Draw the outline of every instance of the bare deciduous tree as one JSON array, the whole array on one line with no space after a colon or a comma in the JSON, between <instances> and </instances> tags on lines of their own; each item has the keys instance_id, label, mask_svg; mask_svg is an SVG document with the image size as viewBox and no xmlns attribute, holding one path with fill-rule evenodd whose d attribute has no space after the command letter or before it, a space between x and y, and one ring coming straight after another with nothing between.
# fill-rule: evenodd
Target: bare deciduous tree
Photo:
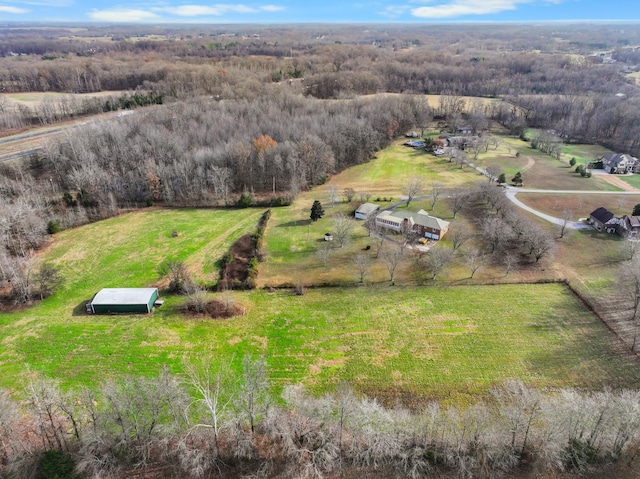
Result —
<instances>
[{"instance_id":1,"label":"bare deciduous tree","mask_svg":"<svg viewBox=\"0 0 640 479\"><path fill-rule=\"evenodd\" d=\"M403 189L403 193L407 198L406 203L407 208L410 203L422 190L424 181L421 177L417 176L413 176L408 179L405 183Z\"/></svg>"},{"instance_id":2,"label":"bare deciduous tree","mask_svg":"<svg viewBox=\"0 0 640 479\"><path fill-rule=\"evenodd\" d=\"M216 362L213 357L203 357L199 364L185 363L184 369L185 373L185 383L194 390L198 402L210 420L205 424L196 424L195 427L204 426L212 429L214 436L215 451L218 455L220 451L220 431L227 419L227 411L232 401L235 386L231 371L230 362Z\"/></svg>"},{"instance_id":3,"label":"bare deciduous tree","mask_svg":"<svg viewBox=\"0 0 640 479\"><path fill-rule=\"evenodd\" d=\"M433 181L431 185L431 203L430 201L431 210L433 210L439 197L442 193L442 184L439 182L437 182Z\"/></svg>"},{"instance_id":4,"label":"bare deciduous tree","mask_svg":"<svg viewBox=\"0 0 640 479\"><path fill-rule=\"evenodd\" d=\"M354 223L352 219L342 213L337 213L339 214L334 215L332 219L334 228L333 235L337 241L338 247L342 248L349 239L350 234L354 227Z\"/></svg>"},{"instance_id":5,"label":"bare deciduous tree","mask_svg":"<svg viewBox=\"0 0 640 479\"><path fill-rule=\"evenodd\" d=\"M464 261L466 266L470 269L471 273L471 278L473 278L476 272L483 266L484 260L484 254L479 250L474 248L464 253Z\"/></svg>"},{"instance_id":6,"label":"bare deciduous tree","mask_svg":"<svg viewBox=\"0 0 640 479\"><path fill-rule=\"evenodd\" d=\"M270 403L268 375L266 361L263 356L255 359L248 355L242 359L243 372L242 381L238 393L235 399L235 403L237 410L240 414L245 416L249 424L251 433L255 432L256 423L259 417L267 414Z\"/></svg>"},{"instance_id":7,"label":"bare deciduous tree","mask_svg":"<svg viewBox=\"0 0 640 479\"><path fill-rule=\"evenodd\" d=\"M381 259L386 268L388 272L390 277L390 281L393 286L394 283L395 273L397 268L401 263L403 258L403 254L401 250L392 246L385 249L382 254Z\"/></svg>"},{"instance_id":8,"label":"bare deciduous tree","mask_svg":"<svg viewBox=\"0 0 640 479\"><path fill-rule=\"evenodd\" d=\"M437 247L432 248L427 255L427 261L432 277L431 279L434 280L450 262L453 256L452 250L442 247L435 246Z\"/></svg>"},{"instance_id":9,"label":"bare deciduous tree","mask_svg":"<svg viewBox=\"0 0 640 479\"><path fill-rule=\"evenodd\" d=\"M636 255L633 259L627 262L623 263L618 278L617 286L628 299L628 303L631 307L631 314L630 321L634 322L631 350L634 352L637 344L638 334L640 330L640 257Z\"/></svg>"},{"instance_id":10,"label":"bare deciduous tree","mask_svg":"<svg viewBox=\"0 0 640 479\"><path fill-rule=\"evenodd\" d=\"M452 244L453 250L456 251L466 243L472 236L469 224L457 222L452 228L450 228L447 234Z\"/></svg>"},{"instance_id":11,"label":"bare deciduous tree","mask_svg":"<svg viewBox=\"0 0 640 479\"><path fill-rule=\"evenodd\" d=\"M516 264L518 260L517 255L509 251L507 251L502 257L502 263L505 268L505 277L508 276L513 269Z\"/></svg>"},{"instance_id":12,"label":"bare deciduous tree","mask_svg":"<svg viewBox=\"0 0 640 479\"><path fill-rule=\"evenodd\" d=\"M490 184L497 180L497 179L501 172L501 168L499 166L495 165L490 165L484 170L486 171L486 175L488 179Z\"/></svg>"},{"instance_id":13,"label":"bare deciduous tree","mask_svg":"<svg viewBox=\"0 0 640 479\"><path fill-rule=\"evenodd\" d=\"M352 259L352 263L356 269L359 277L359 282L362 283L364 282L364 278L368 273L371 266L371 263L369 255L365 253L359 253Z\"/></svg>"},{"instance_id":14,"label":"bare deciduous tree","mask_svg":"<svg viewBox=\"0 0 640 479\"><path fill-rule=\"evenodd\" d=\"M634 239L628 239L622 243L622 248L623 252L627 260L633 260L636 255L640 250L640 240Z\"/></svg>"},{"instance_id":15,"label":"bare deciduous tree","mask_svg":"<svg viewBox=\"0 0 640 479\"><path fill-rule=\"evenodd\" d=\"M532 229L527 237L527 242L529 249L529 254L532 254L535 258L537 263L541 259L551 254L554 250L555 244L552 238L544 231Z\"/></svg>"},{"instance_id":16,"label":"bare deciduous tree","mask_svg":"<svg viewBox=\"0 0 640 479\"><path fill-rule=\"evenodd\" d=\"M566 209L562 212L561 220L559 236L559 238L563 238L565 234L566 229L570 220L573 215L573 214L572 210Z\"/></svg>"},{"instance_id":17,"label":"bare deciduous tree","mask_svg":"<svg viewBox=\"0 0 640 479\"><path fill-rule=\"evenodd\" d=\"M332 251L333 249L329 243L328 242L324 242L321 246L316 249L316 253L319 258L322 262L323 266L326 266L331 256Z\"/></svg>"},{"instance_id":18,"label":"bare deciduous tree","mask_svg":"<svg viewBox=\"0 0 640 479\"><path fill-rule=\"evenodd\" d=\"M459 212L470 204L471 200L471 196L466 192L460 191L456 191L447 198L449 206L450 206L454 220L456 217L458 212Z\"/></svg>"},{"instance_id":19,"label":"bare deciduous tree","mask_svg":"<svg viewBox=\"0 0 640 479\"><path fill-rule=\"evenodd\" d=\"M339 200L339 190L337 186L333 183L328 186L327 190L329 198L329 202L332 208Z\"/></svg>"}]
</instances>

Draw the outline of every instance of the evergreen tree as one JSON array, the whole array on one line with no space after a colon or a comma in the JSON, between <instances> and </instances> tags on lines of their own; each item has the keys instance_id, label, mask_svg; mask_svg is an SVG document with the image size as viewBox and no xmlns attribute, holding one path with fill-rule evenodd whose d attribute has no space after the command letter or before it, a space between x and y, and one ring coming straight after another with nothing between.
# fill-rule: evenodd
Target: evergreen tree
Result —
<instances>
[{"instance_id":1,"label":"evergreen tree","mask_svg":"<svg viewBox=\"0 0 640 479\"><path fill-rule=\"evenodd\" d=\"M512 181L513 184L520 185L523 183L521 172L517 172L513 178Z\"/></svg>"},{"instance_id":2,"label":"evergreen tree","mask_svg":"<svg viewBox=\"0 0 640 479\"><path fill-rule=\"evenodd\" d=\"M632 216L640 216L640 203L638 204L636 204L633 209Z\"/></svg>"},{"instance_id":3,"label":"evergreen tree","mask_svg":"<svg viewBox=\"0 0 640 479\"><path fill-rule=\"evenodd\" d=\"M315 222L316 221L324 216L324 210L320 202L321 201L315 200L311 208L311 210L310 219Z\"/></svg>"}]
</instances>

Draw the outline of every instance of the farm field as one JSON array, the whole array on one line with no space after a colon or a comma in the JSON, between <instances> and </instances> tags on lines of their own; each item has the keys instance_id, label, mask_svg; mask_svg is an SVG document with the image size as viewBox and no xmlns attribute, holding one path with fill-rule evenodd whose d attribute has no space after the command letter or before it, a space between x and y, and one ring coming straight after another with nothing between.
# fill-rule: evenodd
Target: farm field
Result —
<instances>
[{"instance_id":1,"label":"farm field","mask_svg":"<svg viewBox=\"0 0 640 479\"><path fill-rule=\"evenodd\" d=\"M129 323L137 324L141 317L123 319L111 317L94 318L85 316L84 305L102 287L130 287L163 286L155 269L168 258L185 262L197 280L210 284L217 279L216 263L236 239L254 229L262 210L204 210L143 210L56 234L52 245L39 258L60 267L65 280L64 286L52 297L28 309L11 313L0 313L0 333L2 345L0 352L0 374L6 386L16 379L30 361L22 355L30 349L22 350L20 344L29 338L40 338L33 351L40 356L42 363L33 365L36 370L43 368L49 372L73 363L82 370L82 362L103 363L114 350L123 351L125 355L137 355L141 352L131 350L129 341L136 341ZM139 372L148 371L149 364L140 364L135 367L123 359L122 363L112 364L114 371L124 372L130 368ZM62 342L67 341L73 346L63 358L56 354ZM101 331L105 344L90 339ZM124 324L125 338L118 338L118 330ZM80 381L88 380L79 369L77 374ZM171 298L167 298L166 309L171 309ZM80 338L89 337L89 344L83 344ZM167 351L156 351L150 354L166 355ZM148 334L140 329L137 338ZM76 374L67 370L71 378ZM171 235L174 229L178 236Z\"/></svg>"},{"instance_id":2,"label":"farm field","mask_svg":"<svg viewBox=\"0 0 640 479\"><path fill-rule=\"evenodd\" d=\"M236 365L245 353L265 354L274 386L302 382L316 392L331 388L341 381L350 381L357 389L390 401L400 398L439 398L445 401L466 402L469 395L484 394L491 386L510 378L519 378L532 385L543 387L637 387L640 383L640 371L635 363L616 353L616 346L605 327L561 284L435 288L334 288L310 290L303 296L294 296L290 291L233 293L235 300L245 308L247 315L226 320L209 320L184 317L177 308L181 299L168 297L164 306L149 316L92 316L79 313L91 284L76 292L69 288L30 310L3 315L0 327L3 346L0 365L0 385L17 388L26 370L62 380L67 387L91 384L122 374L156 374L163 365L178 373L184 361L206 354L233 360Z\"/></svg>"},{"instance_id":3,"label":"farm field","mask_svg":"<svg viewBox=\"0 0 640 479\"><path fill-rule=\"evenodd\" d=\"M562 284L514 284L461 286L468 275L459 264L427 287L415 286L425 279L408 258L399 269L397 287L389 286L388 271L375 260L363 286L353 286L359 281L351 260L361 250L374 257L375 251L361 221L356 223L350 244L335 250L326 267L314 252L332 226L331 216L338 213L351 214L360 202L329 204L328 184L300 195L291 207L274 208L265 236L266 261L259 266L258 284L266 290L229 293L247 314L226 321L184 316L181 307L184 297L163 296L166 304L149 316L88 316L83 305L102 287L164 286L155 269L168 258L185 261L199 283L210 286L217 278L217 262L238 237L253 231L264 209L222 210L143 210L58 234L42 258L61 267L67 283L56 295L24 311L0 314L0 386L19 389L26 370L61 379L66 386L92 384L122 374L156 374L164 364L177 373L185 360L210 353L233 360L236 368L243 354L265 354L275 387L301 381L317 392L331 389L338 381L348 381L361 391L389 400L413 398L435 398L460 403L507 379L518 378L538 387L640 387L640 371L600 321ZM399 142L365 165L360 165L332 178L340 193L347 187L369 184L373 203L391 205L377 189L390 182L389 197L400 198L402 181L385 182L385 177L418 174L449 187L487 180L471 169L461 170L443 158L405 148ZM620 260L619 242L576 231L562 242L559 262L537 271L547 277L587 276L593 268ZM532 206L554 213L561 203L552 195L526 195ZM290 289L272 290L268 287L297 284L338 284L347 288L309 288L304 296L294 296ZM527 147L506 142L492 157L504 156L504 163L523 161L512 154ZM314 198L323 201L326 216L315 223L309 221L309 210ZM477 282L504 282L503 272L489 268L477 275ZM600 197L587 195L570 198L590 210ZM451 220L444 198L439 201L433 214ZM429 200L414 200L410 209L429 208ZM536 162L559 162L534 151ZM630 197L620 197L620 208L627 208ZM607 243L595 248L590 239ZM520 273L514 272L509 281L518 281Z\"/></svg>"}]
</instances>

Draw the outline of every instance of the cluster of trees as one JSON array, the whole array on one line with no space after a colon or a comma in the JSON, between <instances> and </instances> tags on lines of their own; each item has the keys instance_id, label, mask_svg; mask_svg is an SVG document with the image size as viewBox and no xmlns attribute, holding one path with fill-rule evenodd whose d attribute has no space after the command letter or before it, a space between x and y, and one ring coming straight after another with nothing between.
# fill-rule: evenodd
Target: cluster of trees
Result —
<instances>
[{"instance_id":1,"label":"cluster of trees","mask_svg":"<svg viewBox=\"0 0 640 479\"><path fill-rule=\"evenodd\" d=\"M422 99L410 96L366 99L334 104L319 103L275 89L272 94L251 102L191 102L139 113L114 123L91 126L77 131L63 143L51 146L40 163L43 173L62 191L81 192L100 206L110 203L112 197L119 205L153 200L174 204L197 204L229 203L231 194L242 192L252 195L279 195L293 197L300 191L323 182L330 175L347 167L367 161L375 151L386 146L396 132L424 122L430 117L429 107Z\"/></svg>"},{"instance_id":2,"label":"cluster of trees","mask_svg":"<svg viewBox=\"0 0 640 479\"><path fill-rule=\"evenodd\" d=\"M475 216L477 223L477 228L488 253L502 258L508 271L524 256L530 256L537 262L546 257L552 255L555 249L555 237L545 229L522 215L505 196L503 191L490 184L482 184L480 188L472 193L475 206L483 209L482 214Z\"/></svg>"},{"instance_id":3,"label":"cluster of trees","mask_svg":"<svg viewBox=\"0 0 640 479\"><path fill-rule=\"evenodd\" d=\"M163 106L151 111L139 111L109 123L90 124L77 128L61 142L48 144L42 152L23 165L3 165L0 180L0 258L25 264L32 251L39 249L46 241L49 233L115 215L121 208L162 202L167 205L193 205L234 204L240 193L248 205L261 198L293 198L301 191L325 181L328 176L355 164L365 162L378 150L386 146L395 134L427 122L432 113L423 98L408 96L366 99L335 103L323 103L274 88L271 94L254 101L216 102L190 102ZM0 285L17 285L11 274L0 272Z\"/></svg>"},{"instance_id":4,"label":"cluster of trees","mask_svg":"<svg viewBox=\"0 0 640 479\"><path fill-rule=\"evenodd\" d=\"M638 128L640 124L640 97L635 94L635 89L629 90L623 86L596 93L587 91L571 94L543 96L521 96L509 97L509 101L521 109L520 113L526 121L526 124L533 127L556 130L564 142L568 141L601 144L621 152L628 152L634 155L640 154L640 136ZM551 141L547 149L550 154L554 154L557 150Z\"/></svg>"},{"instance_id":5,"label":"cluster of trees","mask_svg":"<svg viewBox=\"0 0 640 479\"><path fill-rule=\"evenodd\" d=\"M376 401L359 395L344 385L321 397L310 396L301 386L286 386L280 401L272 396L265 359L246 357L238 367L240 374L233 375L229 364L220 364L210 359L185 365L183 374L175 375L163 370L157 377L124 377L104 382L98 390L89 388L63 390L57 381L41 378L31 379L23 394L25 402L19 403L5 391L0 391L0 474L14 478L43 477L121 477L132 473L168 477L225 477L260 473L260 477L324 477L331 474L365 473L370 476L419 478L450 472L462 477L494 477L525 469L537 473L573 472L579 474L625 458L634 459L640 434L639 391L578 392L564 389L546 394L512 380L490 391L486 401L467 407L443 406L434 401L412 412L402 407L386 408Z\"/></svg>"}]
</instances>

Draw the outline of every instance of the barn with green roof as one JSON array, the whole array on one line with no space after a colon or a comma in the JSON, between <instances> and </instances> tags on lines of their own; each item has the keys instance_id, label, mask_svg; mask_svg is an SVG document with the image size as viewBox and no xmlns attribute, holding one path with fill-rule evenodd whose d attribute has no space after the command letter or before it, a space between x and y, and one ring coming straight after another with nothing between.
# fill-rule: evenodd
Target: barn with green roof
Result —
<instances>
[{"instance_id":1,"label":"barn with green roof","mask_svg":"<svg viewBox=\"0 0 640 479\"><path fill-rule=\"evenodd\" d=\"M150 313L159 296L158 288L104 288L94 295L93 299L87 305L87 312L95 314L110 314L119 313L123 314L138 313Z\"/></svg>"}]
</instances>

